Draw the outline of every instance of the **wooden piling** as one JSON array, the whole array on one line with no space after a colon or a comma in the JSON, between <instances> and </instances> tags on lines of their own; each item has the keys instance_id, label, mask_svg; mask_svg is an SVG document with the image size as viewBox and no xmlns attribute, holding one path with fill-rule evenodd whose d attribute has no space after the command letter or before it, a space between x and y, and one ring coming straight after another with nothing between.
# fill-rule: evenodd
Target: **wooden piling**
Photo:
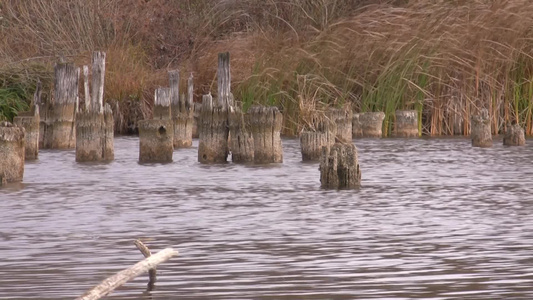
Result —
<instances>
[{"instance_id":1,"label":"wooden piling","mask_svg":"<svg viewBox=\"0 0 533 300\"><path fill-rule=\"evenodd\" d=\"M228 51L224 53L218 53L218 68L217 72L218 94L217 96L218 100L218 104L221 106L230 107L234 106L233 97L230 96L231 92L231 86L230 63L230 55Z\"/></svg>"},{"instance_id":2,"label":"wooden piling","mask_svg":"<svg viewBox=\"0 0 533 300\"><path fill-rule=\"evenodd\" d=\"M139 140L140 144L139 149L139 163L161 163L172 162L173 148L173 128L171 120L166 120L156 119L154 120L142 120L138 122L139 132Z\"/></svg>"},{"instance_id":3,"label":"wooden piling","mask_svg":"<svg viewBox=\"0 0 533 300\"><path fill-rule=\"evenodd\" d=\"M418 112L415 110L400 110L395 112L395 125L393 133L394 137L407 137L405 138L414 137L418 137L419 135L418 116Z\"/></svg>"},{"instance_id":4,"label":"wooden piling","mask_svg":"<svg viewBox=\"0 0 533 300\"><path fill-rule=\"evenodd\" d=\"M283 155L281 137L281 132L283 120L283 116L277 107L252 106L248 111L254 143L254 162L259 164L274 163L279 163L283 162Z\"/></svg>"},{"instance_id":5,"label":"wooden piling","mask_svg":"<svg viewBox=\"0 0 533 300\"><path fill-rule=\"evenodd\" d=\"M198 160L201 163L223 163L227 161L228 154L228 139L229 135L228 120L228 111L224 101L220 102L214 103L212 96L209 94L203 96L202 102L201 117L200 115L201 122L199 128L199 137Z\"/></svg>"},{"instance_id":6,"label":"wooden piling","mask_svg":"<svg viewBox=\"0 0 533 300\"><path fill-rule=\"evenodd\" d=\"M199 138L199 127L201 122L200 119L202 108L202 103L196 102L194 102L193 105L194 109L193 110L193 118L192 133L192 137L195 138Z\"/></svg>"},{"instance_id":7,"label":"wooden piling","mask_svg":"<svg viewBox=\"0 0 533 300\"><path fill-rule=\"evenodd\" d=\"M39 130L40 116L38 103L42 103L40 99L42 94L41 89L42 89L42 85L40 81L37 81L36 89L32 103L28 112L23 112L18 114L18 116L14 118L14 124L25 129L25 160L33 160L38 158L39 144Z\"/></svg>"},{"instance_id":8,"label":"wooden piling","mask_svg":"<svg viewBox=\"0 0 533 300\"><path fill-rule=\"evenodd\" d=\"M1 122L0 127L0 184L14 182L19 182L23 180L25 157L25 128L16 126L8 122Z\"/></svg>"},{"instance_id":9,"label":"wooden piling","mask_svg":"<svg viewBox=\"0 0 533 300\"><path fill-rule=\"evenodd\" d=\"M43 148L54 149L70 149L75 147L75 115L78 104L78 83L80 71L73 63L57 63L54 69L55 78L54 85L54 99L46 110L44 122L43 130Z\"/></svg>"},{"instance_id":10,"label":"wooden piling","mask_svg":"<svg viewBox=\"0 0 533 300\"><path fill-rule=\"evenodd\" d=\"M335 143L336 129L336 123L326 118L320 118L316 117L305 129L300 135L300 146L302 157L302 161L319 161L322 153L322 147L331 147Z\"/></svg>"},{"instance_id":11,"label":"wooden piling","mask_svg":"<svg viewBox=\"0 0 533 300\"><path fill-rule=\"evenodd\" d=\"M232 157L232 161L236 163L250 163L254 161L254 142L250 126L249 115L243 113L239 107L231 108L229 115L230 142L230 146Z\"/></svg>"},{"instance_id":12,"label":"wooden piling","mask_svg":"<svg viewBox=\"0 0 533 300\"><path fill-rule=\"evenodd\" d=\"M187 82L187 96L180 97L179 90L179 83L180 79L179 70L169 71L171 100L171 110L173 125L173 140L174 148L184 148L191 147L192 145L194 109L193 102L193 75L191 73Z\"/></svg>"},{"instance_id":13,"label":"wooden piling","mask_svg":"<svg viewBox=\"0 0 533 300\"><path fill-rule=\"evenodd\" d=\"M359 166L356 146L352 143L336 143L331 147L323 147L320 164L320 179L322 187L328 189L350 189L359 188L361 181L361 171Z\"/></svg>"},{"instance_id":14,"label":"wooden piling","mask_svg":"<svg viewBox=\"0 0 533 300\"><path fill-rule=\"evenodd\" d=\"M327 112L327 117L331 119L336 125L336 138L343 141L348 142L352 140L353 113L351 109L341 108L329 108Z\"/></svg>"},{"instance_id":15,"label":"wooden piling","mask_svg":"<svg viewBox=\"0 0 533 300\"><path fill-rule=\"evenodd\" d=\"M365 112L359 114L359 120L361 125L362 133L363 137L368 137L375 138L382 137L382 127L385 116L384 112Z\"/></svg>"},{"instance_id":16,"label":"wooden piling","mask_svg":"<svg viewBox=\"0 0 533 300\"><path fill-rule=\"evenodd\" d=\"M94 52L92 59L92 67L91 90L88 90L89 86L89 71L87 66L83 67L85 93L85 104L83 108L79 108L76 114L76 162L112 161L114 158L114 127L113 114L109 105L104 103L105 59L107 55L103 52Z\"/></svg>"},{"instance_id":17,"label":"wooden piling","mask_svg":"<svg viewBox=\"0 0 533 300\"><path fill-rule=\"evenodd\" d=\"M471 129L472 147L481 147L483 148L492 147L493 143L492 140L490 119L489 114L487 109L483 108L478 115L472 115Z\"/></svg>"},{"instance_id":18,"label":"wooden piling","mask_svg":"<svg viewBox=\"0 0 533 300\"><path fill-rule=\"evenodd\" d=\"M353 114L352 123L352 138L359 138L363 137L363 134L362 125L360 121L360 115L359 113L355 113Z\"/></svg>"},{"instance_id":19,"label":"wooden piling","mask_svg":"<svg viewBox=\"0 0 533 300\"><path fill-rule=\"evenodd\" d=\"M503 145L510 146L524 146L526 142L525 138L525 134L524 129L517 123L513 123L515 124L508 124L506 130L503 141Z\"/></svg>"},{"instance_id":20,"label":"wooden piling","mask_svg":"<svg viewBox=\"0 0 533 300\"><path fill-rule=\"evenodd\" d=\"M170 88L164 88L160 87L155 90L154 97L153 119L164 120L171 120L171 92Z\"/></svg>"}]
</instances>

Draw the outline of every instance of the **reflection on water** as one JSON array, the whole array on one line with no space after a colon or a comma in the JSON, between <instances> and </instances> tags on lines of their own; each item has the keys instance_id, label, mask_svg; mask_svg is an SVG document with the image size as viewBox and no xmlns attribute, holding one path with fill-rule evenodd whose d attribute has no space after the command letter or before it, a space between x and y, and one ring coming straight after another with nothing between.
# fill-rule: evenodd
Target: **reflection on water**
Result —
<instances>
[{"instance_id":1,"label":"reflection on water","mask_svg":"<svg viewBox=\"0 0 533 300\"><path fill-rule=\"evenodd\" d=\"M181 255L160 266L155 291L146 297L147 275L141 276L117 290L108 299L477 299L533 299L533 147L506 148L496 143L492 149L471 148L467 139L369 139L357 140L363 177L363 188L355 191L326 191L320 189L318 164L300 163L298 140L283 140L285 163L264 167L228 164L207 166L196 163L197 148L176 150L173 164L138 165L138 138L120 137L115 140L115 161L109 164L76 164L74 151L40 151L38 162L27 162L24 182L0 190L0 299L72 299L109 276L143 258L132 242L139 237L154 251L171 246L179 250Z\"/></svg>"}]
</instances>

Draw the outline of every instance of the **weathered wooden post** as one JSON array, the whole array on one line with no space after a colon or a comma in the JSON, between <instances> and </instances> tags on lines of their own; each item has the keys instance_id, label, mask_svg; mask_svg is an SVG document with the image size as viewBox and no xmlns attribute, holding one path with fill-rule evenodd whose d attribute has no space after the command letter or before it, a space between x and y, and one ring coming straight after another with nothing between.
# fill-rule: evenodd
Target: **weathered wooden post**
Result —
<instances>
[{"instance_id":1,"label":"weathered wooden post","mask_svg":"<svg viewBox=\"0 0 533 300\"><path fill-rule=\"evenodd\" d=\"M274 163L279 163L283 162L283 155L281 137L281 132L283 120L283 115L276 107L252 106L248 111L254 143L254 162L259 164Z\"/></svg>"},{"instance_id":2,"label":"weathered wooden post","mask_svg":"<svg viewBox=\"0 0 533 300\"><path fill-rule=\"evenodd\" d=\"M193 79L192 72L188 80L187 96L180 97L179 90L179 83L180 79L179 70L169 71L170 85L171 110L173 125L173 140L174 148L186 148L192 146L193 116L194 111L193 100Z\"/></svg>"},{"instance_id":3,"label":"weathered wooden post","mask_svg":"<svg viewBox=\"0 0 533 300\"><path fill-rule=\"evenodd\" d=\"M254 161L254 142L250 126L249 115L243 113L239 107L230 108L229 119L229 126L231 135L230 142L230 146L232 157L232 161L236 163L249 163Z\"/></svg>"},{"instance_id":4,"label":"weathered wooden post","mask_svg":"<svg viewBox=\"0 0 533 300\"><path fill-rule=\"evenodd\" d=\"M383 121L385 117L385 113L381 112L366 112L359 114L359 120L361 125L362 133L363 137L374 137L372 138L382 137L382 131Z\"/></svg>"},{"instance_id":5,"label":"weathered wooden post","mask_svg":"<svg viewBox=\"0 0 533 300\"><path fill-rule=\"evenodd\" d=\"M58 63L55 67L54 98L50 108L46 114L45 125L43 137L43 148L60 149L70 149L75 147L75 115L78 104L78 85L80 70L71 63Z\"/></svg>"},{"instance_id":6,"label":"weathered wooden post","mask_svg":"<svg viewBox=\"0 0 533 300\"><path fill-rule=\"evenodd\" d=\"M352 138L359 138L363 137L363 134L362 125L360 121L360 115L359 113L355 113L353 114L352 125Z\"/></svg>"},{"instance_id":7,"label":"weathered wooden post","mask_svg":"<svg viewBox=\"0 0 533 300\"><path fill-rule=\"evenodd\" d=\"M409 110L401 111L395 111L395 118L396 118L394 130L394 136L399 137L419 137L418 118L418 114L416 110Z\"/></svg>"},{"instance_id":8,"label":"weathered wooden post","mask_svg":"<svg viewBox=\"0 0 533 300\"><path fill-rule=\"evenodd\" d=\"M507 127L504 137L503 141L503 145L510 146L524 146L526 142L525 139L525 134L524 130L518 123L514 122L513 124L508 124Z\"/></svg>"},{"instance_id":9,"label":"weathered wooden post","mask_svg":"<svg viewBox=\"0 0 533 300\"><path fill-rule=\"evenodd\" d=\"M79 108L76 114L76 162L110 161L114 159L114 127L113 114L109 105L104 103L105 60L106 56L106 52L94 52L92 59L92 77L91 92L89 89L89 68L85 65L83 69L85 94L85 107Z\"/></svg>"},{"instance_id":10,"label":"weathered wooden post","mask_svg":"<svg viewBox=\"0 0 533 300\"><path fill-rule=\"evenodd\" d=\"M25 129L21 127L15 126L8 122L0 122L0 186L4 183L17 182L22 181L24 172L25 152Z\"/></svg>"},{"instance_id":11,"label":"weathered wooden post","mask_svg":"<svg viewBox=\"0 0 533 300\"><path fill-rule=\"evenodd\" d=\"M471 133L472 142L472 146L477 147L482 147L486 148L488 147L492 147L493 144L492 139L490 121L489 114L487 109L482 108L479 115L472 116Z\"/></svg>"},{"instance_id":12,"label":"weathered wooden post","mask_svg":"<svg viewBox=\"0 0 533 300\"><path fill-rule=\"evenodd\" d=\"M331 147L323 147L320 164L320 179L322 187L328 189L351 189L359 187L361 182L361 173L358 161L356 146L351 143L336 143Z\"/></svg>"},{"instance_id":13,"label":"weathered wooden post","mask_svg":"<svg viewBox=\"0 0 533 300\"><path fill-rule=\"evenodd\" d=\"M322 147L331 147L335 142L335 135L337 124L329 119L315 118L300 135L300 145L302 157L302 161L319 161L322 153Z\"/></svg>"},{"instance_id":14,"label":"weathered wooden post","mask_svg":"<svg viewBox=\"0 0 533 300\"><path fill-rule=\"evenodd\" d=\"M229 135L228 120L228 110L224 102L220 102L214 103L212 96L209 94L203 96L199 128L199 136L198 159L199 163L222 163L227 161L228 153L228 139Z\"/></svg>"},{"instance_id":15,"label":"weathered wooden post","mask_svg":"<svg viewBox=\"0 0 533 300\"><path fill-rule=\"evenodd\" d=\"M234 105L233 97L231 95L231 86L230 63L230 55L228 51L224 53L219 53L218 58L217 85L218 83L218 99L219 105L223 105L228 108Z\"/></svg>"},{"instance_id":16,"label":"weathered wooden post","mask_svg":"<svg viewBox=\"0 0 533 300\"><path fill-rule=\"evenodd\" d=\"M327 112L327 116L336 124L336 138L343 141L348 142L352 140L353 113L351 109L337 108L329 108Z\"/></svg>"},{"instance_id":17,"label":"weathered wooden post","mask_svg":"<svg viewBox=\"0 0 533 300\"><path fill-rule=\"evenodd\" d=\"M201 123L200 118L202 107L202 103L196 102L194 102L193 107L193 118L192 133L192 137L195 138L199 138L199 124Z\"/></svg>"},{"instance_id":18,"label":"weathered wooden post","mask_svg":"<svg viewBox=\"0 0 533 300\"><path fill-rule=\"evenodd\" d=\"M154 119L150 120L143 120L138 122L139 132L139 139L140 143L139 158L139 163L150 163L157 162L159 163L172 162L173 149L173 125L171 117L170 100L170 88L159 88L155 90L154 109Z\"/></svg>"},{"instance_id":19,"label":"weathered wooden post","mask_svg":"<svg viewBox=\"0 0 533 300\"><path fill-rule=\"evenodd\" d=\"M39 126L40 120L39 107L36 103L41 103L42 85L39 80L37 83L33 101L31 105L30 111L26 112L19 113L17 117L14 118L14 124L25 129L25 160L33 160L38 158L39 142Z\"/></svg>"}]
</instances>

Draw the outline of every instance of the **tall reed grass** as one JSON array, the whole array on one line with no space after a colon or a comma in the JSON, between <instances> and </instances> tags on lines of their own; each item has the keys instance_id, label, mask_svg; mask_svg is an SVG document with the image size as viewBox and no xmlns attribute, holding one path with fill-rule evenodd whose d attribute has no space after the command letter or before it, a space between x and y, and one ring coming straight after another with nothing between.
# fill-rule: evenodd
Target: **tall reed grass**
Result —
<instances>
[{"instance_id":1,"label":"tall reed grass","mask_svg":"<svg viewBox=\"0 0 533 300\"><path fill-rule=\"evenodd\" d=\"M246 108L255 102L279 106L285 114L285 134L297 134L314 115L322 113L327 106L349 106L356 111L385 111L384 132L389 133L394 123L394 111L398 109L413 109L419 111L420 131L428 135L469 134L469 118L484 106L491 112L493 133L501 132L507 122L515 121L524 126L528 135L533 134L533 43L531 37L533 29L533 4L526 0L425 1L421 0L390 1L314 0L179 0L102 0L98 1L20 0L5 0L0 5L0 60L2 65L17 66L29 61L50 67L59 53L80 63L86 62L92 50L108 50L106 98L126 107L118 118L124 121L118 127L124 130L136 119L148 116L154 86L166 84L165 76L168 69L180 67L184 75L191 70L195 74L196 100L203 93L216 92L216 53L230 50L232 57L233 92Z\"/></svg>"}]
</instances>

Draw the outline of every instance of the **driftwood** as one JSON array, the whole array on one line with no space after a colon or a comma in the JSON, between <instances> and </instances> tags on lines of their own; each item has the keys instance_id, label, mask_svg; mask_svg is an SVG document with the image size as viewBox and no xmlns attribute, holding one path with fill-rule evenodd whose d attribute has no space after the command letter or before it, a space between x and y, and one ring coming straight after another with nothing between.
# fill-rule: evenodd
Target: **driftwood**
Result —
<instances>
[{"instance_id":1,"label":"driftwood","mask_svg":"<svg viewBox=\"0 0 533 300\"><path fill-rule=\"evenodd\" d=\"M395 114L396 121L395 122L395 126L394 130L393 135L397 137L418 137L419 135L418 118L418 114L416 110L409 110L405 111L396 111Z\"/></svg>"},{"instance_id":2,"label":"driftwood","mask_svg":"<svg viewBox=\"0 0 533 300\"><path fill-rule=\"evenodd\" d=\"M150 257L152 254L148 247L141 241L137 239L134 243L135 245L140 251L144 256L146 258ZM151 291L154 289L156 280L156 269L155 267L153 268L148 270L149 274L149 281L147 287L147 291Z\"/></svg>"},{"instance_id":3,"label":"driftwood","mask_svg":"<svg viewBox=\"0 0 533 300\"><path fill-rule=\"evenodd\" d=\"M171 248L167 248L139 262L133 266L118 273L108 278L82 296L75 300L97 300L107 295L123 284L136 277L150 270L156 268L156 266L168 260L179 252Z\"/></svg>"}]
</instances>

